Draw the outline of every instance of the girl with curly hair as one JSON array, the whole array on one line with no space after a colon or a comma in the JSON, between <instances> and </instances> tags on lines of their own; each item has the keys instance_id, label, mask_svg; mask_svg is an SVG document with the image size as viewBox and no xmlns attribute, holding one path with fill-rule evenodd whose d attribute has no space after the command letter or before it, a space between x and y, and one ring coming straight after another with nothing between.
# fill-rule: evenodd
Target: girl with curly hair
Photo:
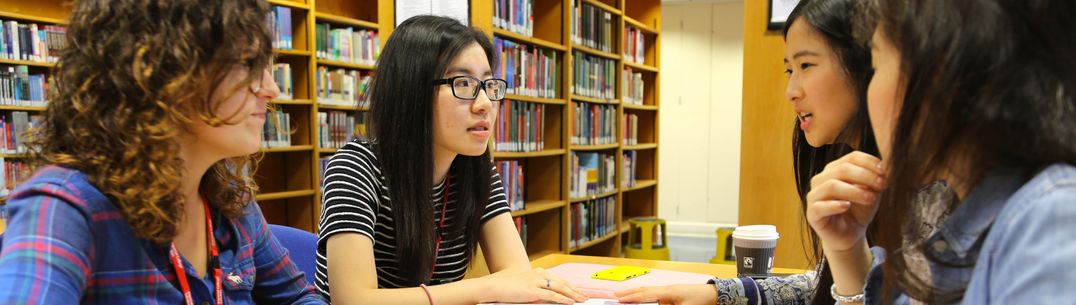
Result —
<instances>
[{"instance_id":1,"label":"girl with curly hair","mask_svg":"<svg viewBox=\"0 0 1076 305\"><path fill-rule=\"evenodd\" d=\"M30 157L37 169L34 176L14 190L7 203L11 216L0 261L0 303L39 304L254 304L324 304L272 234L252 196L257 189L248 172L256 161L268 101L280 94L266 68L271 57L270 36L264 21L269 5L263 0L196 1L192 0L153 1L149 0L76 1L71 17L65 49L56 67L57 91L44 114L42 125L34 131Z\"/></svg>"}]
</instances>

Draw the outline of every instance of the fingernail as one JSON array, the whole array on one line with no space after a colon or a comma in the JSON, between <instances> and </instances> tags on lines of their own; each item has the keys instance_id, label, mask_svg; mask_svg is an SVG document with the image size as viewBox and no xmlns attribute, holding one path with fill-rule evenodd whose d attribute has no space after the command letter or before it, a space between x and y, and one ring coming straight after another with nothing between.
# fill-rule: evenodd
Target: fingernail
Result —
<instances>
[{"instance_id":1,"label":"fingernail","mask_svg":"<svg viewBox=\"0 0 1076 305\"><path fill-rule=\"evenodd\" d=\"M875 185L880 188L883 187L884 187L884 179L881 177L877 177L875 181Z\"/></svg>"},{"instance_id":2,"label":"fingernail","mask_svg":"<svg viewBox=\"0 0 1076 305\"><path fill-rule=\"evenodd\" d=\"M879 162L876 164L876 168L881 171L884 171L885 169L885 167L884 162Z\"/></svg>"}]
</instances>

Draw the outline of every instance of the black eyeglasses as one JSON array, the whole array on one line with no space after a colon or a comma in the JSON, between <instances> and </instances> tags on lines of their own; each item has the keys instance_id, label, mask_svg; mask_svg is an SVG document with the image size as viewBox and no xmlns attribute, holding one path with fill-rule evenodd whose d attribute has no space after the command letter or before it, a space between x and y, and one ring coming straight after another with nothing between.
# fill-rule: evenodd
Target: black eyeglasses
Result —
<instances>
[{"instance_id":1,"label":"black eyeglasses","mask_svg":"<svg viewBox=\"0 0 1076 305\"><path fill-rule=\"evenodd\" d=\"M447 84L451 85L453 95L457 98L471 100L477 98L479 91L484 90L490 101L498 102L504 99L508 85L505 80L493 78L492 79L482 80L469 76L456 76L448 78L434 80L434 85L443 85Z\"/></svg>"}]
</instances>

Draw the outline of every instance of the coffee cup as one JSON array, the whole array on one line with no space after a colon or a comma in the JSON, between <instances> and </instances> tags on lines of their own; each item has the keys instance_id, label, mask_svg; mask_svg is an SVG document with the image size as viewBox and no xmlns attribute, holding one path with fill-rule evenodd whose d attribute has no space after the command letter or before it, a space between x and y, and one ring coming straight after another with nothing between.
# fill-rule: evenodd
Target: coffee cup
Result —
<instances>
[{"instance_id":1,"label":"coffee cup","mask_svg":"<svg viewBox=\"0 0 1076 305\"><path fill-rule=\"evenodd\" d=\"M772 272L775 250L779 236L775 226L771 225L750 225L737 227L732 235L737 265L737 270L740 277L758 277L769 276Z\"/></svg>"}]
</instances>

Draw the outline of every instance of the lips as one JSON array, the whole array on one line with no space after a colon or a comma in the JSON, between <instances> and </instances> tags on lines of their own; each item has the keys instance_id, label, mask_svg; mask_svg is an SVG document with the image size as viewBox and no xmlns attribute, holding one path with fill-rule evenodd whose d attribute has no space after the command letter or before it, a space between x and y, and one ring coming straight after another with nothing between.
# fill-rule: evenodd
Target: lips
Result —
<instances>
[{"instance_id":1,"label":"lips","mask_svg":"<svg viewBox=\"0 0 1076 305\"><path fill-rule=\"evenodd\" d=\"M485 132L489 131L489 123L485 121L481 121L477 123L466 129L470 132L470 131Z\"/></svg>"}]
</instances>

